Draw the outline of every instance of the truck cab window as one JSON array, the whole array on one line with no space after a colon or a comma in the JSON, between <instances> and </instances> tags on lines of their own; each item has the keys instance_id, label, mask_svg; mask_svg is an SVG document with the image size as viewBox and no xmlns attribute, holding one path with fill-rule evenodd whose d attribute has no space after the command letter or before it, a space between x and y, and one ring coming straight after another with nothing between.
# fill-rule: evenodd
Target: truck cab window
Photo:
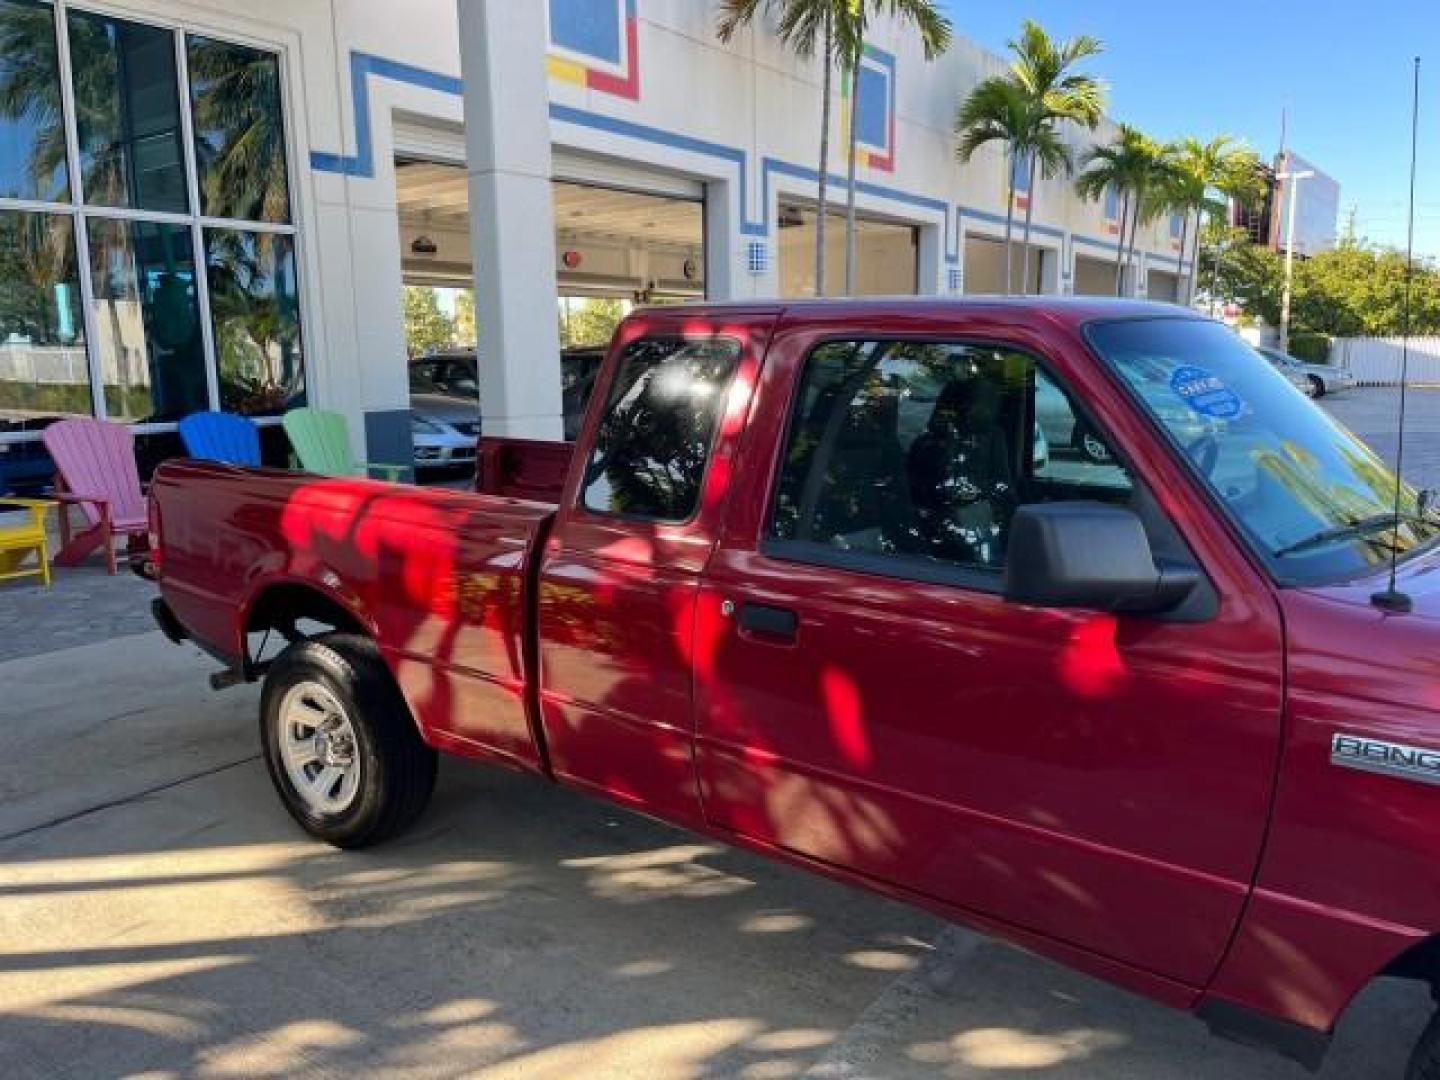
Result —
<instances>
[{"instance_id":1,"label":"truck cab window","mask_svg":"<svg viewBox=\"0 0 1440 1080\"><path fill-rule=\"evenodd\" d=\"M904 576L903 564L997 571L1003 568L1010 522L1017 507L1034 502L1081 498L1129 503L1134 486L1100 434L1028 353L987 345L885 341L825 342L808 357L790 423L769 538L802 546L811 553L852 553L871 566L876 556L894 561L894 573Z\"/></svg>"},{"instance_id":2,"label":"truck cab window","mask_svg":"<svg viewBox=\"0 0 1440 1080\"><path fill-rule=\"evenodd\" d=\"M679 523L694 516L717 425L740 357L739 343L727 338L683 339L645 338L628 345L618 367L584 475L581 504L590 511Z\"/></svg>"}]
</instances>

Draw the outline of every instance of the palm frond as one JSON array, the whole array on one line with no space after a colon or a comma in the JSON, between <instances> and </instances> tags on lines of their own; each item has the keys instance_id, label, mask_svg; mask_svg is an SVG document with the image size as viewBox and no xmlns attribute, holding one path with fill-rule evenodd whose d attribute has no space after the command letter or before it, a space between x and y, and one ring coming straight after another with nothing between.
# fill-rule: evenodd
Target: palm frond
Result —
<instances>
[{"instance_id":1,"label":"palm frond","mask_svg":"<svg viewBox=\"0 0 1440 1080\"><path fill-rule=\"evenodd\" d=\"M1028 145L1033 139L1038 117L1031 100L1014 80L1004 76L992 76L979 83L961 104L957 112L955 128L959 142L957 152L961 162L968 162L976 149L988 142L1002 141L1014 148Z\"/></svg>"},{"instance_id":2,"label":"palm frond","mask_svg":"<svg viewBox=\"0 0 1440 1080\"><path fill-rule=\"evenodd\" d=\"M739 30L751 24L763 8L768 8L772 0L722 0L716 30L717 36L722 42L729 43Z\"/></svg>"}]
</instances>

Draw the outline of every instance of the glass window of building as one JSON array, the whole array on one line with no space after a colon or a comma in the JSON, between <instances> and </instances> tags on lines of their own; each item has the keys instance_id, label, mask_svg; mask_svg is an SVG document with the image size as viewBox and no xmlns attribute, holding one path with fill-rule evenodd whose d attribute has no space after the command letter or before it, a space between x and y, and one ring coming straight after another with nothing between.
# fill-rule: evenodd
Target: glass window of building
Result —
<instances>
[{"instance_id":1,"label":"glass window of building","mask_svg":"<svg viewBox=\"0 0 1440 1080\"><path fill-rule=\"evenodd\" d=\"M206 230L206 263L222 410L250 415L282 413L303 390L302 345L293 240L286 235L219 229Z\"/></svg>"},{"instance_id":2,"label":"glass window of building","mask_svg":"<svg viewBox=\"0 0 1440 1080\"><path fill-rule=\"evenodd\" d=\"M208 391L196 293L195 270L190 231L186 226L136 221L105 220L92 222L88 233L94 303L93 319L100 356L106 413L110 418L142 422L174 421L208 407Z\"/></svg>"},{"instance_id":3,"label":"glass window of building","mask_svg":"<svg viewBox=\"0 0 1440 1080\"><path fill-rule=\"evenodd\" d=\"M174 37L170 31L71 9L68 20L82 182L87 204L182 213L188 210L182 148Z\"/></svg>"},{"instance_id":4,"label":"glass window of building","mask_svg":"<svg viewBox=\"0 0 1440 1080\"><path fill-rule=\"evenodd\" d=\"M305 386L298 252L290 187L280 54L90 10L81 0L58 7L47 0L0 0L0 493L12 487L18 457L49 463L33 444L46 424L62 416L80 414L166 429L191 412L210 408L271 418L300 402ZM49 479L43 467L26 482Z\"/></svg>"},{"instance_id":5,"label":"glass window of building","mask_svg":"<svg viewBox=\"0 0 1440 1080\"><path fill-rule=\"evenodd\" d=\"M70 414L90 414L92 409L72 220L66 215L0 210L0 434L31 429L40 418Z\"/></svg>"},{"instance_id":6,"label":"glass window of building","mask_svg":"<svg viewBox=\"0 0 1440 1080\"><path fill-rule=\"evenodd\" d=\"M278 60L274 55L251 48L200 37L190 37L187 46L201 211L209 217L268 222L289 222L290 214L284 129Z\"/></svg>"},{"instance_id":7,"label":"glass window of building","mask_svg":"<svg viewBox=\"0 0 1440 1080\"><path fill-rule=\"evenodd\" d=\"M64 202L68 197L68 176L60 78L53 9L49 4L31 0L0 0L0 198Z\"/></svg>"}]
</instances>

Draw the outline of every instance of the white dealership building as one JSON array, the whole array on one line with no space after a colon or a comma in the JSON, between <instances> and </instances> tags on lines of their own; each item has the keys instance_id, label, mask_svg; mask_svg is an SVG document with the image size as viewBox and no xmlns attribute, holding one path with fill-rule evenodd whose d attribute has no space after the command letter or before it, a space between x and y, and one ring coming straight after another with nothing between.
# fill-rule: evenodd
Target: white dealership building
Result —
<instances>
[{"instance_id":1,"label":"white dealership building","mask_svg":"<svg viewBox=\"0 0 1440 1080\"><path fill-rule=\"evenodd\" d=\"M162 442L183 414L216 407L269 418L301 399L346 413L359 451L384 462L410 455L403 284L474 285L486 431L553 437L560 433L559 299L574 297L750 299L812 293L821 68L789 54L764 20L722 45L714 0L177 0L0 0L0 85L12 106L0 112L0 445L33 440L46 417L82 412L125 421ZM954 112L967 90L1006 63L964 39L963 5L954 45L930 63L912 34L881 20L866 48L856 109L837 79L832 132L832 214L844 201L846 132L857 125L858 292L953 295L1004 292L1005 153L989 147L964 166L955 158ZM1022 178L1015 202L1017 228L1033 201L1031 292L1114 293L1119 201L1082 202L1067 178ZM1168 299L1178 295L1178 220L1140 229L1138 259L1124 291ZM841 286L844 228L832 218L829 291ZM1113 133L1108 122L1098 133L1068 132L1077 149Z\"/></svg>"}]
</instances>

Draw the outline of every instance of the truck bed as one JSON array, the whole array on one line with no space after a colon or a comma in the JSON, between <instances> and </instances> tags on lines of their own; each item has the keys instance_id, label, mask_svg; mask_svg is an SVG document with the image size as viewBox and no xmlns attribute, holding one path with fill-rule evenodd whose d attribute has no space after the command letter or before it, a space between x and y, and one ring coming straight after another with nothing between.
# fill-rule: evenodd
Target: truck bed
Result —
<instances>
[{"instance_id":1,"label":"truck bed","mask_svg":"<svg viewBox=\"0 0 1440 1080\"><path fill-rule=\"evenodd\" d=\"M553 506L485 495L184 460L166 464L156 474L151 492L164 532L161 594L187 635L233 668L244 671L257 655L254 633L276 606L307 597L335 607L378 642L429 744L455 752L499 757L532 769L542 761L523 691L533 669L526 638L532 594L532 561L549 527Z\"/></svg>"}]
</instances>

